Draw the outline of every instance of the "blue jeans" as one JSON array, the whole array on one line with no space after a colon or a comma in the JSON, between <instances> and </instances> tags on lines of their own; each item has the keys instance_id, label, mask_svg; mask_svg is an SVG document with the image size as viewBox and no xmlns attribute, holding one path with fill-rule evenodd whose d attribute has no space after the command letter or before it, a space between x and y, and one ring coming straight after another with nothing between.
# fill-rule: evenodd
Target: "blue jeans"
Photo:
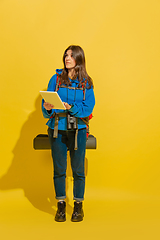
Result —
<instances>
[{"instance_id":1,"label":"blue jeans","mask_svg":"<svg viewBox=\"0 0 160 240\"><path fill-rule=\"evenodd\" d=\"M66 197L65 180L66 176L67 160L67 148L70 152L71 163L72 173L73 171L74 185L73 190L74 200L80 201L84 200L85 182L85 176L84 163L85 159L86 141L86 129L79 129L78 131L78 135L77 139L78 149L74 151L75 141L75 130L71 130L65 131L59 130L58 132L58 136L57 138L53 138L53 133L54 129L48 128L49 141L50 141L51 148L53 161L54 171L54 178L53 176L56 195L56 199L65 199Z\"/></svg>"}]
</instances>

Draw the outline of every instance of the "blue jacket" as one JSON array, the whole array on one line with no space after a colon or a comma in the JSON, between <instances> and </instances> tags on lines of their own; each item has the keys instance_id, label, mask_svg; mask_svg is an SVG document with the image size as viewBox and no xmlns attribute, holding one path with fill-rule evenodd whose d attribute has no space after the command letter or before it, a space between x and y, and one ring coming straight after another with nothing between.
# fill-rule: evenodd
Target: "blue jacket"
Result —
<instances>
[{"instance_id":1,"label":"blue jacket","mask_svg":"<svg viewBox=\"0 0 160 240\"><path fill-rule=\"evenodd\" d=\"M56 113L63 112L70 112L70 114L76 117L78 117L78 129L86 128L86 124L79 118L87 117L92 113L95 103L95 98L94 94L93 87L89 89L86 88L85 99L84 101L83 99L84 95L83 91L79 89L59 88L58 93L60 97L63 102L67 102L69 104L73 107L69 110L64 110L52 109L52 112L49 114L47 110L43 107L44 100L42 100L42 108L43 116L46 118L50 118L55 111ZM53 75L49 82L47 91L55 91L56 86L57 74L56 74L54 75ZM60 117L59 120L58 126L58 130L67 130L67 118L65 117ZM52 118L46 123L50 128L54 129L54 124L55 120L56 119ZM74 87L78 87L79 82L76 78L76 80L72 80L70 79L72 85L70 86ZM56 71L59 75L62 71L62 69L57 69ZM88 83L85 85L88 86Z\"/></svg>"}]
</instances>

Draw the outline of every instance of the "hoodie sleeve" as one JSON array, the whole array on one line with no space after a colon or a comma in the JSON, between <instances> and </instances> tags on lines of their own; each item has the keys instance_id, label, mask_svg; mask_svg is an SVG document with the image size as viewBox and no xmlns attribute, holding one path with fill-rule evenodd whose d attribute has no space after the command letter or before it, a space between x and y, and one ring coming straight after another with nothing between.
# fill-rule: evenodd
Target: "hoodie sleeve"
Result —
<instances>
[{"instance_id":1,"label":"hoodie sleeve","mask_svg":"<svg viewBox=\"0 0 160 240\"><path fill-rule=\"evenodd\" d=\"M93 88L88 89L86 88L85 100L81 101L83 102L78 103L74 103L69 111L70 113L76 117L83 118L83 117L87 117L92 113L95 103L95 98Z\"/></svg>"},{"instance_id":2,"label":"hoodie sleeve","mask_svg":"<svg viewBox=\"0 0 160 240\"><path fill-rule=\"evenodd\" d=\"M47 91L55 91L56 84L56 80L57 76L56 74L54 75L53 75L49 82L48 86ZM48 111L44 108L43 103L44 105L44 99L42 99L42 111L44 118L50 118L51 116L55 111L55 109L50 110L52 111Z\"/></svg>"}]
</instances>

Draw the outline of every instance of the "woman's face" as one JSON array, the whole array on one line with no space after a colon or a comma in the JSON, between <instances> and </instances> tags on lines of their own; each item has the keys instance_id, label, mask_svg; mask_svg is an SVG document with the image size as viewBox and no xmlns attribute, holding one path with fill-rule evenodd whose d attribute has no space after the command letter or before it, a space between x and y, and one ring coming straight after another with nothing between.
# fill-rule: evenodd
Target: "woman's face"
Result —
<instances>
[{"instance_id":1,"label":"woman's face","mask_svg":"<svg viewBox=\"0 0 160 240\"><path fill-rule=\"evenodd\" d=\"M66 53L65 58L65 65L67 69L71 69L75 67L76 66L76 62L72 55L72 50L68 50Z\"/></svg>"}]
</instances>

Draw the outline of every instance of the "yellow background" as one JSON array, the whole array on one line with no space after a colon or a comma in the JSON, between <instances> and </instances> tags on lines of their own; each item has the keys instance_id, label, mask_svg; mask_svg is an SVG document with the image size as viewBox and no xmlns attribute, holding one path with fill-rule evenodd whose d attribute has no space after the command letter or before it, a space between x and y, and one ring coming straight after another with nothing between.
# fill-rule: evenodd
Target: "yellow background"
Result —
<instances>
[{"instance_id":1,"label":"yellow background","mask_svg":"<svg viewBox=\"0 0 160 240\"><path fill-rule=\"evenodd\" d=\"M40 240L49 239L90 239L94 238L131 240L136 239L160 239L160 234L159 226L160 222L160 106L160 7L159 0L116 0L110 1L101 0L97 1L85 0L74 1L52 0L0 0L0 7L0 103L1 149L0 172L0 228L2 239L36 239ZM46 133L46 126L41 111L41 98L38 91L46 89L49 80L54 73L56 68L62 68L62 56L65 49L72 44L78 44L85 50L88 74L94 79L96 102L94 117L90 123L90 131L97 139L97 150L87 150L86 157L86 170L87 174L86 191L84 204L85 216L84 221L80 223L71 223L70 218L73 206L71 170L68 166L67 191L67 222L58 224L54 220L56 205L52 183L52 163L50 151L34 151L33 146L33 138L40 133Z\"/></svg>"}]
</instances>

